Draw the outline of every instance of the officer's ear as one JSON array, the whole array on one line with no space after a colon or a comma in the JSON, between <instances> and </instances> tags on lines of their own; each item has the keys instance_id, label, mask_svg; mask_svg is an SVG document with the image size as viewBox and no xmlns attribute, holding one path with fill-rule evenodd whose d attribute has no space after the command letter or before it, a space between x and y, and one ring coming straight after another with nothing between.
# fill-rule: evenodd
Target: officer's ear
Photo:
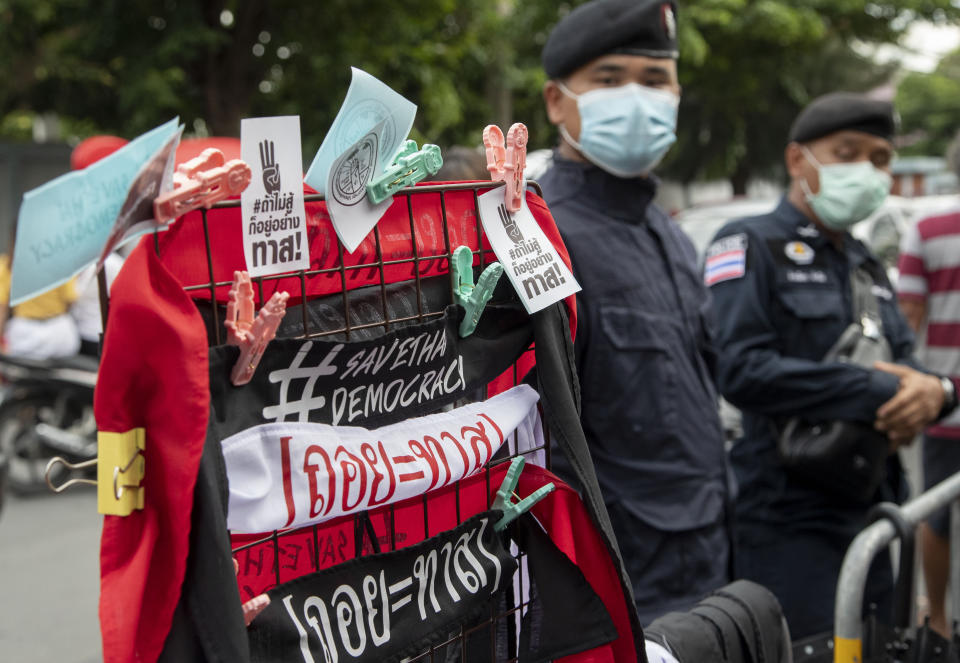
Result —
<instances>
[{"instance_id":1,"label":"officer's ear","mask_svg":"<svg viewBox=\"0 0 960 663\"><path fill-rule=\"evenodd\" d=\"M548 117L551 123L555 125L560 125L564 123L565 119L565 106L564 101L566 97L560 88L554 80L549 80L545 82L543 89L543 95Z\"/></svg>"},{"instance_id":2,"label":"officer's ear","mask_svg":"<svg viewBox=\"0 0 960 663\"><path fill-rule=\"evenodd\" d=\"M806 160L802 147L798 142L790 142L785 149L785 163L786 169L791 179L794 180L804 177Z\"/></svg>"}]
</instances>

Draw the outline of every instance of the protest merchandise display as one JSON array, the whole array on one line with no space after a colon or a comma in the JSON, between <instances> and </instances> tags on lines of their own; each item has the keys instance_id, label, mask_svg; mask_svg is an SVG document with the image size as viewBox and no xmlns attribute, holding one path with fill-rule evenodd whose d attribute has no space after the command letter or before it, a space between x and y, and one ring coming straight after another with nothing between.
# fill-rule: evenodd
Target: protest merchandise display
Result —
<instances>
[{"instance_id":1,"label":"protest merchandise display","mask_svg":"<svg viewBox=\"0 0 960 663\"><path fill-rule=\"evenodd\" d=\"M572 358L573 297L564 298L531 316L507 280L496 289L471 336L458 335L463 310L452 304L447 261L417 262L412 252L439 256L449 244L473 247L478 274L495 255L479 229L475 192L452 189L442 195L415 193L394 202L378 225L382 251L395 264L347 278L281 276L255 283L256 308L281 288L290 294L287 312L248 384L233 386L229 375L240 351L222 340L227 289L189 280L197 264L219 284L245 265L239 205L188 213L163 234L140 243L113 284L96 407L101 429L121 432L144 425L144 507L126 517L106 516L101 555L101 619L105 661L401 660L428 650L473 651L484 660L552 660L643 661L643 637L576 414ZM502 511L490 509L512 454L529 458L514 492L519 500L551 482L558 488L533 506L530 518L496 530ZM322 202L307 201L308 248L313 266L336 247L337 239ZM527 207L557 259L568 266L566 253L544 203L528 193ZM583 493L575 492L541 466L555 453L567 456ZM579 606L593 605L598 618L585 626ZM207 257L201 221L205 215L214 250ZM241 604L261 606L247 628ZM153 344L149 355L138 351L133 334ZM473 213L461 226L450 221L455 210ZM569 604L551 597L554 590L580 598ZM512 609L521 602L538 607L523 614ZM364 258L341 253L345 267ZM535 379L523 382L535 360Z\"/></svg>"},{"instance_id":2,"label":"protest merchandise display","mask_svg":"<svg viewBox=\"0 0 960 663\"><path fill-rule=\"evenodd\" d=\"M646 663L644 636L578 415L579 391L574 362L577 281L548 207L523 180L527 128L517 122L505 139L483 139L505 168L489 182L419 185L443 165L439 146L409 139L417 106L360 69L354 69L345 101L304 177L299 116L242 119L239 160L213 148L179 164L176 155L183 129L175 119L148 132L81 172L70 173L26 194L21 207L12 272L12 304L56 287L126 242L143 235L102 299L106 321L94 405L98 434L98 508L104 515L100 554L100 621L104 662L348 663L457 660L586 663Z\"/></svg>"}]
</instances>

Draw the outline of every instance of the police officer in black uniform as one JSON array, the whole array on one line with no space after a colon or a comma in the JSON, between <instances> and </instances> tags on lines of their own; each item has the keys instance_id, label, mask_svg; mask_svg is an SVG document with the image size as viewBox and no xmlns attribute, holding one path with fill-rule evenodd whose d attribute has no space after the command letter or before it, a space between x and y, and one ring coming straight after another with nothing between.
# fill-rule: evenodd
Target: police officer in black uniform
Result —
<instances>
[{"instance_id":1,"label":"police officer in black uniform","mask_svg":"<svg viewBox=\"0 0 960 663\"><path fill-rule=\"evenodd\" d=\"M575 9L554 28L543 51L543 65L550 79L543 88L547 111L562 137L551 168L538 180L572 259L574 273L583 289L578 298L579 324L575 347L582 392L582 420L604 496L632 583L642 624L668 611L685 609L728 580L727 473L713 377L708 300L691 243L664 212L652 203L659 182L650 173L674 141L680 88L677 79L676 4L659 0L596 0Z\"/></svg>"},{"instance_id":2,"label":"police officer in black uniform","mask_svg":"<svg viewBox=\"0 0 960 663\"><path fill-rule=\"evenodd\" d=\"M868 505L846 500L783 469L775 440L785 419L796 416L825 421L855 421L871 424L888 435L890 449L911 441L923 425L955 407L952 385L909 367L914 338L898 308L882 264L847 230L879 207L889 191L894 121L892 105L856 94L836 93L815 100L795 119L784 154L791 182L788 192L774 211L766 215L731 222L718 233L705 258L704 277L711 290L718 323L718 380L723 396L743 410L744 435L732 448L731 461L738 483L735 560L737 574L765 585L780 599L794 639L832 631L836 583L845 551L856 533L864 526ZM852 320L850 271L861 266L870 274L883 328L896 363L867 368L849 363L821 361ZM892 584L889 558L882 556L872 568L866 599L881 606L879 616L886 619ZM902 477L897 464L874 501L897 499Z\"/></svg>"}]
</instances>

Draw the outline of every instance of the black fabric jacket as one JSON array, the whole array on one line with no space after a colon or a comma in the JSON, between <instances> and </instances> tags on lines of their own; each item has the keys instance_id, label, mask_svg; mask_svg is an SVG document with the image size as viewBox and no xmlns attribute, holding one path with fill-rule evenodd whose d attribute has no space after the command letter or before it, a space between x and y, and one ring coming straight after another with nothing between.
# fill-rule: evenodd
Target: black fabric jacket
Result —
<instances>
[{"instance_id":1,"label":"black fabric jacket","mask_svg":"<svg viewBox=\"0 0 960 663\"><path fill-rule=\"evenodd\" d=\"M539 181L570 255L575 275L583 289L578 296L579 325L576 342L576 362L582 390L582 422L599 481L625 560L649 555L649 527L667 536L716 526L724 522L727 497L727 471L713 375L715 357L712 349L710 304L690 241L669 217L652 202L657 183L653 178L619 179L591 165L555 157L554 165ZM706 577L725 579L725 566L728 550L714 550L716 537L701 549L689 548L689 559L653 553L651 565L659 567L654 576L674 579L690 593L687 605L667 605L636 572L630 570L642 612L655 615L691 604L717 586L697 587ZM679 590L668 592L675 600Z\"/></svg>"}]
</instances>

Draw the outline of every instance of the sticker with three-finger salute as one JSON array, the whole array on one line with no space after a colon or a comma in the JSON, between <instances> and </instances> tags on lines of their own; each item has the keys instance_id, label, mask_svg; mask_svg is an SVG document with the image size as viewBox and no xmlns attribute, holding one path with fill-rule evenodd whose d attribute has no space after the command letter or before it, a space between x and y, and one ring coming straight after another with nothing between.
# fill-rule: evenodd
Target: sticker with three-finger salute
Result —
<instances>
[{"instance_id":1,"label":"sticker with three-finger salute","mask_svg":"<svg viewBox=\"0 0 960 663\"><path fill-rule=\"evenodd\" d=\"M302 164L299 115L246 119L241 121L241 156L253 171L250 184L241 196L244 256L250 277L263 276L309 268L309 254L302 184Z\"/></svg>"},{"instance_id":2,"label":"sticker with three-finger salute","mask_svg":"<svg viewBox=\"0 0 960 663\"><path fill-rule=\"evenodd\" d=\"M482 224L488 240L509 279L528 313L532 314L581 290L579 284L541 228L527 205L525 196L521 196L521 209L514 213L508 211L505 204L503 188L496 188L478 197L479 209Z\"/></svg>"}]
</instances>

